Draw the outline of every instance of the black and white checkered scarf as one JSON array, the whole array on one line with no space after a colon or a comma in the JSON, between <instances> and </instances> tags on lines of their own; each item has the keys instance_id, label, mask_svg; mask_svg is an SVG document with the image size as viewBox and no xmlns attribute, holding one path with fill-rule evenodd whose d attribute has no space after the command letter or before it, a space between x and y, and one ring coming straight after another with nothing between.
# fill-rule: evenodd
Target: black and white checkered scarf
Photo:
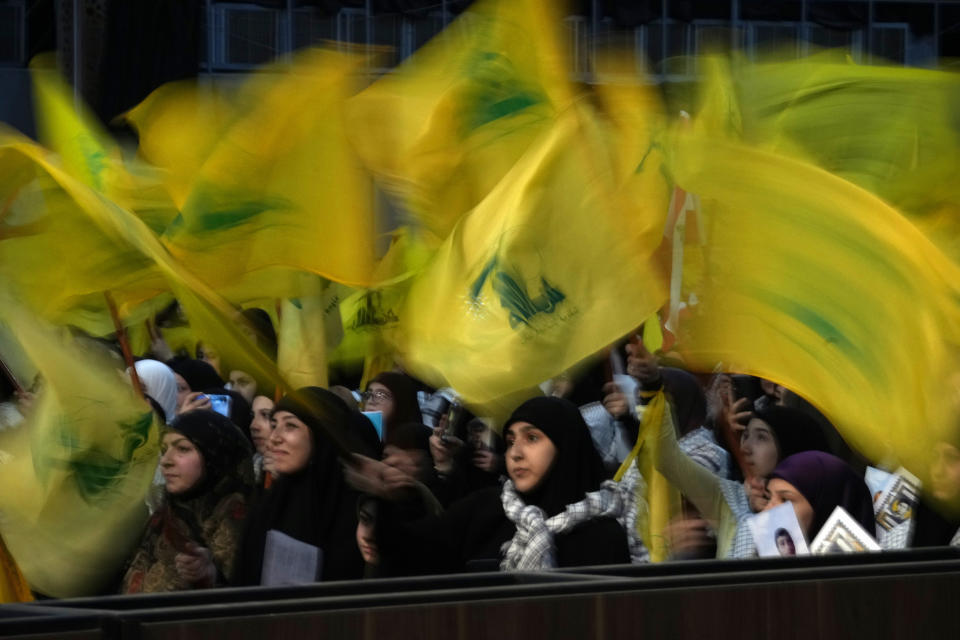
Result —
<instances>
[{"instance_id":1,"label":"black and white checkered scarf","mask_svg":"<svg viewBox=\"0 0 960 640\"><path fill-rule=\"evenodd\" d=\"M554 537L590 520L607 517L615 518L624 528L627 535L632 563L649 562L649 554L636 532L637 504L635 497L637 475L625 477L620 483L610 480L603 482L598 490L586 494L583 500L568 505L563 512L546 519L543 509L533 505L527 505L517 493L511 479L505 482L502 489L501 498L505 515L516 525L516 532L512 539L502 546L501 570L535 571L557 567Z\"/></svg>"}]
</instances>

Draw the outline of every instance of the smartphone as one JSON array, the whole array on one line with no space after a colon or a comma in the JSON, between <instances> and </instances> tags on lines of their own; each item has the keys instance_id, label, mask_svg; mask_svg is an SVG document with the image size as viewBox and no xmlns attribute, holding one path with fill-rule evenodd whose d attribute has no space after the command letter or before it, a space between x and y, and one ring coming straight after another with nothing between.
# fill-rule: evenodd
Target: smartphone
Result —
<instances>
[{"instance_id":1,"label":"smartphone","mask_svg":"<svg viewBox=\"0 0 960 640\"><path fill-rule=\"evenodd\" d=\"M372 423L377 432L382 443L385 439L385 434L383 428L383 413L380 411L363 411L362 414L366 416Z\"/></svg>"},{"instance_id":2,"label":"smartphone","mask_svg":"<svg viewBox=\"0 0 960 640\"><path fill-rule=\"evenodd\" d=\"M758 380L754 376L741 374L730 375L735 399L746 398L752 403L761 393Z\"/></svg>"},{"instance_id":3,"label":"smartphone","mask_svg":"<svg viewBox=\"0 0 960 640\"><path fill-rule=\"evenodd\" d=\"M467 425L467 436L469 445L476 451L480 451L485 450L490 451L494 451L494 435L491 422L483 418L478 417L471 420Z\"/></svg>"},{"instance_id":4,"label":"smartphone","mask_svg":"<svg viewBox=\"0 0 960 640\"><path fill-rule=\"evenodd\" d=\"M206 396L210 401L212 410L224 416L229 417L232 405L232 399L229 395L221 394L206 394Z\"/></svg>"},{"instance_id":5,"label":"smartphone","mask_svg":"<svg viewBox=\"0 0 960 640\"><path fill-rule=\"evenodd\" d=\"M462 412L462 406L456 401L450 403L447 412L446 428L441 435L441 439L445 444L459 439L457 436L456 431Z\"/></svg>"}]
</instances>

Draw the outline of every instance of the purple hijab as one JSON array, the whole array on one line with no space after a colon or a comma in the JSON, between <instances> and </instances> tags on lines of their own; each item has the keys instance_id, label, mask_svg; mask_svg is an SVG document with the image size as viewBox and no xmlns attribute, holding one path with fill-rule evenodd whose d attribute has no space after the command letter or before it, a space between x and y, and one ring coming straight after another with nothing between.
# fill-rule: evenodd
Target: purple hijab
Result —
<instances>
[{"instance_id":1,"label":"purple hijab","mask_svg":"<svg viewBox=\"0 0 960 640\"><path fill-rule=\"evenodd\" d=\"M812 540L837 506L841 506L872 536L876 537L875 520L871 496L863 479L845 462L833 455L818 451L806 451L789 456L782 460L771 474L771 478L779 478L793 485L808 501L813 508L814 516L808 536Z\"/></svg>"}]
</instances>

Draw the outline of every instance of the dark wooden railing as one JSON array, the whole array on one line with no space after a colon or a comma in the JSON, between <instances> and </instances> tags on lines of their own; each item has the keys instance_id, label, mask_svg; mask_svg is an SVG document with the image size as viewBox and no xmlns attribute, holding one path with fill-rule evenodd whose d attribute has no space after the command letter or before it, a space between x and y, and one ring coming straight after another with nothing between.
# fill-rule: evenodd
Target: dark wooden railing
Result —
<instances>
[{"instance_id":1,"label":"dark wooden railing","mask_svg":"<svg viewBox=\"0 0 960 640\"><path fill-rule=\"evenodd\" d=\"M294 587L229 589L149 595L58 600L0 607L0 638L147 640L359 638L374 640L405 638L448 640L561 638L590 639L623 638L763 638L812 640L822 638L960 638L960 549L944 548L891 553L742 561L699 561L640 566L613 566L540 573L489 573L332 583Z\"/></svg>"}]
</instances>

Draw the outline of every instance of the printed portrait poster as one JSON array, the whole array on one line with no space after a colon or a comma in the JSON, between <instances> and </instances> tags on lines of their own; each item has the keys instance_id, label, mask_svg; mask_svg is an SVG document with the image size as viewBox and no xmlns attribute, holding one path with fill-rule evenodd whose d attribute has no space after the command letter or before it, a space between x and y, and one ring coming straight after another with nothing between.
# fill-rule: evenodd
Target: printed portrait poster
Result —
<instances>
[{"instance_id":1,"label":"printed portrait poster","mask_svg":"<svg viewBox=\"0 0 960 640\"><path fill-rule=\"evenodd\" d=\"M866 467L864 480L867 485L874 503L874 511L877 512L880 497L893 475L889 472L870 466Z\"/></svg>"},{"instance_id":2,"label":"printed portrait poster","mask_svg":"<svg viewBox=\"0 0 960 640\"><path fill-rule=\"evenodd\" d=\"M818 555L837 553L853 553L871 551L880 551L881 547L876 541L846 510L838 506L827 520L810 546L812 553Z\"/></svg>"},{"instance_id":3,"label":"printed portrait poster","mask_svg":"<svg viewBox=\"0 0 960 640\"><path fill-rule=\"evenodd\" d=\"M810 552L791 503L785 503L772 509L751 516L748 521L760 557L786 557L800 555L809 555Z\"/></svg>"},{"instance_id":4,"label":"printed portrait poster","mask_svg":"<svg viewBox=\"0 0 960 640\"><path fill-rule=\"evenodd\" d=\"M918 503L921 483L913 474L901 467L890 478L875 504L876 522L882 529L889 531L911 519Z\"/></svg>"}]
</instances>

